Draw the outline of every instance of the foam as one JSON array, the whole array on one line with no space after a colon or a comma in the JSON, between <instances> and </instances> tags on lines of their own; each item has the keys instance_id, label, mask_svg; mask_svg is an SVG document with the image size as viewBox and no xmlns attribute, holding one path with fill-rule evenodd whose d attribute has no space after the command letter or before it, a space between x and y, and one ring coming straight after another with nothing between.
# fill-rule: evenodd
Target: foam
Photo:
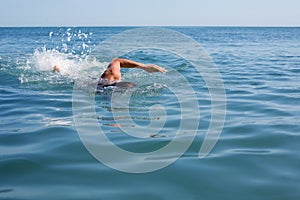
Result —
<instances>
[{"instance_id":1,"label":"foam","mask_svg":"<svg viewBox=\"0 0 300 200\"><path fill-rule=\"evenodd\" d=\"M70 53L62 53L55 49L47 49L45 47L35 50L32 56L27 60L26 65L23 69L31 69L31 73L38 73L42 76L45 76L44 80L48 78L54 77L61 78L63 77L75 80L84 80L88 78L94 77L98 77L108 64L108 62L99 62L93 57L86 56L83 58L79 55L74 55ZM57 76L57 73L53 72L53 68L56 64L61 68L59 73L61 76ZM28 77L22 82L30 82L30 73L23 73L21 77Z\"/></svg>"}]
</instances>

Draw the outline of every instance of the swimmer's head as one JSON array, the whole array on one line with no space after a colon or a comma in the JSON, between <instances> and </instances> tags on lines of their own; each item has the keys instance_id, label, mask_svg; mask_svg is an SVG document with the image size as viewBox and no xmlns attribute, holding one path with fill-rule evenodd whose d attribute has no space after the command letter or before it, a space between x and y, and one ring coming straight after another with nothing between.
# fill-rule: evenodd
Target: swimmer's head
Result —
<instances>
[{"instance_id":1,"label":"swimmer's head","mask_svg":"<svg viewBox=\"0 0 300 200\"><path fill-rule=\"evenodd\" d=\"M56 66L53 66L53 71L56 72L60 72L60 67L58 65L54 65Z\"/></svg>"}]
</instances>

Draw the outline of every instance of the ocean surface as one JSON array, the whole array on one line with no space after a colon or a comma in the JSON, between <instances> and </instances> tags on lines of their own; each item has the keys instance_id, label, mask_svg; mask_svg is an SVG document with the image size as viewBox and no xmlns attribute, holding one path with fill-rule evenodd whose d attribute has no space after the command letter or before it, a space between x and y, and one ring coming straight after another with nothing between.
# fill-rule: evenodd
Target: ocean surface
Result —
<instances>
[{"instance_id":1,"label":"ocean surface","mask_svg":"<svg viewBox=\"0 0 300 200\"><path fill-rule=\"evenodd\" d=\"M210 56L220 73L226 94L226 114L223 128L215 146L206 157L199 159L199 150L207 133L212 117L212 108L211 95L204 79L195 69L193 65L181 57L161 49L141 49L119 56L145 63L154 63L167 69L168 73L148 73L138 69L122 69L123 81L135 82L136 88L118 88L96 89L95 83L110 61L97 51L102 42L133 27L35 27L33 28L0 28L0 199L126 199L130 200L175 199L229 199L300 200L300 28L276 27L169 27L166 28L177 31L198 42ZM171 143L177 132L184 117L189 122L197 123L196 131L186 126L179 137L179 142L184 143L193 130L197 134L192 143L182 155L175 150L169 154L156 155L144 160L136 160L126 157L114 158L113 164L120 167L143 166L152 159L158 164L175 157L179 158L164 168L145 173L127 173L109 166L95 157L86 146L90 144L94 148L111 145L106 141L93 140L93 135L103 133L117 146L125 151L138 154L156 151ZM74 114L83 119L96 121L99 126L84 143L74 119ZM182 114L178 96L186 96L185 103L189 105L189 96L191 87L198 106L187 108L188 113ZM74 113L74 101L86 106ZM73 97L76 83L83 98ZM176 74L180 74L188 80L189 90ZM53 73L52 68L55 64L62 67L61 73ZM93 113L86 112L87 105L95 109ZM92 104L85 99L92 96ZM196 116L193 110L199 110L200 114ZM105 152L109 159L111 152ZM122 102L123 97L130 100ZM169 88L177 88L175 92ZM88 123L82 125L88 127Z\"/></svg>"}]
</instances>

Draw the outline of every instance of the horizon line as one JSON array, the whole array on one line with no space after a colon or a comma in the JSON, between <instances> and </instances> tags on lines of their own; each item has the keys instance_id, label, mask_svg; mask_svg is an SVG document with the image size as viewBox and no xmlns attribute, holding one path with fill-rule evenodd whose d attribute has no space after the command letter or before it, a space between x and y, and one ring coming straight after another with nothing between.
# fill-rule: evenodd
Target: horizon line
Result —
<instances>
[{"instance_id":1,"label":"horizon line","mask_svg":"<svg viewBox=\"0 0 300 200\"><path fill-rule=\"evenodd\" d=\"M94 28L101 27L249 27L249 28L253 27L254 28L258 27L282 28L300 28L300 25L3 25L5 26L0 25L0 28L40 28L63 27L96 27Z\"/></svg>"}]
</instances>

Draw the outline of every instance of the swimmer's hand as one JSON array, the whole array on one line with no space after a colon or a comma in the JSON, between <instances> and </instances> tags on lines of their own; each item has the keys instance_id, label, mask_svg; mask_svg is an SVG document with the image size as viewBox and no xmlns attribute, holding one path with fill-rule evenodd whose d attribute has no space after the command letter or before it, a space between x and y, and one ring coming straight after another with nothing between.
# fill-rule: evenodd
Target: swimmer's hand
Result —
<instances>
[{"instance_id":1,"label":"swimmer's hand","mask_svg":"<svg viewBox=\"0 0 300 200\"><path fill-rule=\"evenodd\" d=\"M167 70L157 65L153 64L147 64L137 67L141 69L142 69L148 72L148 73L159 72L163 73L167 72Z\"/></svg>"},{"instance_id":2,"label":"swimmer's hand","mask_svg":"<svg viewBox=\"0 0 300 200\"><path fill-rule=\"evenodd\" d=\"M53 66L53 72L60 72L60 67L58 65L54 65L56 66Z\"/></svg>"}]
</instances>

